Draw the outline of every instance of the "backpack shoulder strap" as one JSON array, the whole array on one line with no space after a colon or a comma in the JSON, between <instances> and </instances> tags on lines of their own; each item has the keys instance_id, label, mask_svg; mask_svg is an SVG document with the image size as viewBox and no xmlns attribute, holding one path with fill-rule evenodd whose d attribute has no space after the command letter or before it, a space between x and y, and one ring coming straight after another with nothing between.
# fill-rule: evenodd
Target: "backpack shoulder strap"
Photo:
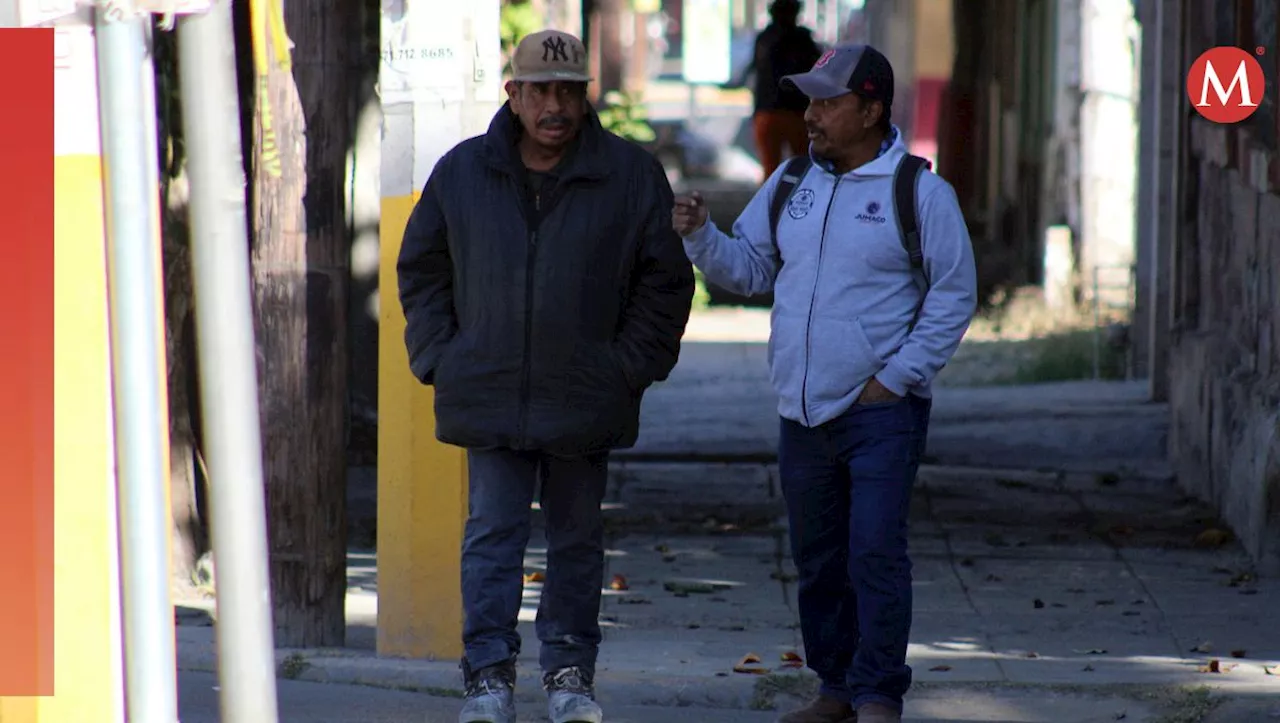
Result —
<instances>
[{"instance_id":1,"label":"backpack shoulder strap","mask_svg":"<svg viewBox=\"0 0 1280 723\"><path fill-rule=\"evenodd\" d=\"M924 170L932 166L928 160L908 153L900 162L895 172L894 181L894 194L895 212L903 245L908 254L913 268L923 272L923 254L921 244L917 203L917 190L919 179Z\"/></svg>"},{"instance_id":2,"label":"backpack shoulder strap","mask_svg":"<svg viewBox=\"0 0 1280 723\"><path fill-rule=\"evenodd\" d=\"M771 233L776 246L776 236L782 210L794 191L807 173L811 164L811 160L807 153L793 156L789 159L772 197L769 212Z\"/></svg>"}]
</instances>

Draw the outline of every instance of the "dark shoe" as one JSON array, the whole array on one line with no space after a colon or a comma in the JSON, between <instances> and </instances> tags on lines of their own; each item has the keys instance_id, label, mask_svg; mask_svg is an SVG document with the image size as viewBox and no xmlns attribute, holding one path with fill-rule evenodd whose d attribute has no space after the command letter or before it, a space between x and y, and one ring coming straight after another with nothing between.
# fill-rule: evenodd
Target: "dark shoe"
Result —
<instances>
[{"instance_id":1,"label":"dark shoe","mask_svg":"<svg viewBox=\"0 0 1280 723\"><path fill-rule=\"evenodd\" d=\"M592 678L579 667L570 667L544 674L543 685L548 694L548 710L551 723L601 723L603 716L601 707L596 703Z\"/></svg>"},{"instance_id":2,"label":"dark shoe","mask_svg":"<svg viewBox=\"0 0 1280 723\"><path fill-rule=\"evenodd\" d=\"M850 723L857 720L856 714L851 705L824 695L819 695L814 701L804 707L786 714L778 719L778 723Z\"/></svg>"},{"instance_id":3,"label":"dark shoe","mask_svg":"<svg viewBox=\"0 0 1280 723\"><path fill-rule=\"evenodd\" d=\"M464 664L465 692L465 702L459 717L459 723L516 723L516 712L514 704L514 687L516 679L515 663L503 663L471 673Z\"/></svg>"},{"instance_id":4,"label":"dark shoe","mask_svg":"<svg viewBox=\"0 0 1280 723\"><path fill-rule=\"evenodd\" d=\"M857 720L860 723L902 723L902 716L900 712L883 704L875 703L868 703L859 706L857 709Z\"/></svg>"}]
</instances>

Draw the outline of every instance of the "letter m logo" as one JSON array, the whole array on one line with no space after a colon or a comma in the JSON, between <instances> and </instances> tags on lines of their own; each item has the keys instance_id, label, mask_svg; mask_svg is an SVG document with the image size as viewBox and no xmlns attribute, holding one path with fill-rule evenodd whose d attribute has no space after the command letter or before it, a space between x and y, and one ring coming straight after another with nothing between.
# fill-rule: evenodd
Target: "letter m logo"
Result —
<instances>
[{"instance_id":1,"label":"letter m logo","mask_svg":"<svg viewBox=\"0 0 1280 723\"><path fill-rule=\"evenodd\" d=\"M1233 47L1217 47L1204 52L1193 64L1188 74L1186 83L1188 98L1198 113L1212 122L1228 124L1241 122L1254 114L1265 91L1265 78L1261 65L1251 54L1242 49Z\"/></svg>"}]
</instances>

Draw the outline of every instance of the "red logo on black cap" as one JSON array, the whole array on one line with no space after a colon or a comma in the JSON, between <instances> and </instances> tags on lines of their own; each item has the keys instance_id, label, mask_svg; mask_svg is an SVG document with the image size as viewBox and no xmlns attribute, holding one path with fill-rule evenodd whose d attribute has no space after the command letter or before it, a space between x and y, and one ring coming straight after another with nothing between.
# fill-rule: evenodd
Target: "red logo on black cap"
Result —
<instances>
[{"instance_id":1,"label":"red logo on black cap","mask_svg":"<svg viewBox=\"0 0 1280 723\"><path fill-rule=\"evenodd\" d=\"M834 50L826 50L823 54L814 64L813 69L818 69L826 66L830 59L834 56L835 52Z\"/></svg>"}]
</instances>

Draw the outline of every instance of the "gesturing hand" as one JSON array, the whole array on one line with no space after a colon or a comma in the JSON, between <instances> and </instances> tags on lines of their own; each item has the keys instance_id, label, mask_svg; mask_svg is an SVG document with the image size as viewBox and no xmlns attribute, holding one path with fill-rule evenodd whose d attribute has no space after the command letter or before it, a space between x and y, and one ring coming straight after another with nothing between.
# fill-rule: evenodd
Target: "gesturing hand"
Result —
<instances>
[{"instance_id":1,"label":"gesturing hand","mask_svg":"<svg viewBox=\"0 0 1280 723\"><path fill-rule=\"evenodd\" d=\"M706 223L708 216L707 209L701 194L695 191L689 195L676 196L673 212L673 226L675 231L683 237L687 237L698 230Z\"/></svg>"}]
</instances>

